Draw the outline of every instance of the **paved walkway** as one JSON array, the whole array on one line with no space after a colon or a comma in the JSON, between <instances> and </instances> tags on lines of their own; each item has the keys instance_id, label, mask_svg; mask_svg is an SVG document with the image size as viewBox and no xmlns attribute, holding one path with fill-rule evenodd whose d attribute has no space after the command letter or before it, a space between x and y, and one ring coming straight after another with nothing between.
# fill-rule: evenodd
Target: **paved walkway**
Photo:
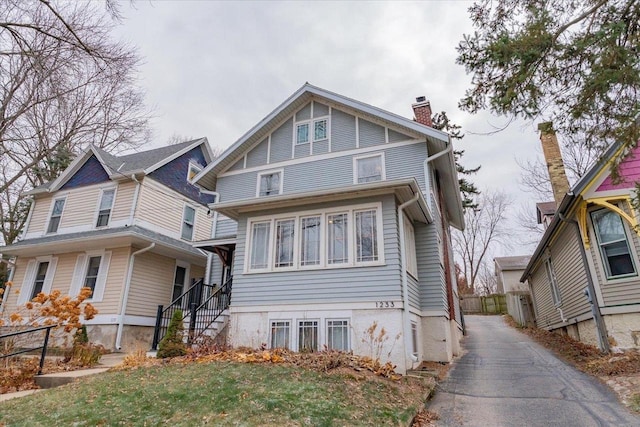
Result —
<instances>
[{"instance_id":1,"label":"paved walkway","mask_svg":"<svg viewBox=\"0 0 640 427\"><path fill-rule=\"evenodd\" d=\"M468 334L464 342L465 354L455 362L447 379L441 383L435 396L427 408L440 414L439 426L506 426L528 427L541 426L585 427L594 426L640 426L640 418L632 414L619 403L615 395L598 380L580 372L564 363L524 334L507 326L499 316L465 316Z\"/></svg>"},{"instance_id":2,"label":"paved walkway","mask_svg":"<svg viewBox=\"0 0 640 427\"><path fill-rule=\"evenodd\" d=\"M56 378L74 379L85 376L93 375L107 371L111 367L119 365L123 360L126 355L123 353L110 353L102 356L98 366L94 368L71 371L67 371L49 374L45 374L40 377L47 377L52 379L54 383ZM34 389L32 390L27 390L11 393L0 394L0 402L15 398L26 396L43 390L45 389Z\"/></svg>"}]
</instances>

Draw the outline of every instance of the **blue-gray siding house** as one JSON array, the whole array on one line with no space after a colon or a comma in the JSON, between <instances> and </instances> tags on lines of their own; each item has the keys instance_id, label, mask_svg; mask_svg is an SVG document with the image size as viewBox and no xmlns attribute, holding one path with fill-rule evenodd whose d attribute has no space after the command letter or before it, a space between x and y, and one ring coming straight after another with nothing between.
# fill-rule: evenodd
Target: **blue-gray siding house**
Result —
<instances>
[{"instance_id":1,"label":"blue-gray siding house","mask_svg":"<svg viewBox=\"0 0 640 427\"><path fill-rule=\"evenodd\" d=\"M463 215L450 135L423 124L311 85L305 84L194 178L198 185L218 194L216 202L209 205L215 215L211 239L194 244L217 254L208 270L211 284L233 279L228 340L232 345L286 347L296 351L313 351L327 348L345 350L394 362L401 373L425 360L449 361L459 350L461 321L451 247L450 226L463 229ZM431 117L429 104L423 100L413 105L417 118Z\"/></svg>"}]
</instances>

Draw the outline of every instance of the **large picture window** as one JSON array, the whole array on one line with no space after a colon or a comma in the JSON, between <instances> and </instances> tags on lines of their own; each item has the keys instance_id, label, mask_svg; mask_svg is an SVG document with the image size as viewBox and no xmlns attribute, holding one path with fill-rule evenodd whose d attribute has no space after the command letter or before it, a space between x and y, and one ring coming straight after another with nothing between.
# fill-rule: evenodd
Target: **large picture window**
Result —
<instances>
[{"instance_id":1,"label":"large picture window","mask_svg":"<svg viewBox=\"0 0 640 427\"><path fill-rule=\"evenodd\" d=\"M591 212L591 216L601 256L604 266L606 272L607 278L614 278L632 275L636 275L636 269L631 252L625 228L621 217L615 212L605 209L601 209L596 211Z\"/></svg>"},{"instance_id":2,"label":"large picture window","mask_svg":"<svg viewBox=\"0 0 640 427\"><path fill-rule=\"evenodd\" d=\"M282 268L295 269L346 267L365 265L378 265L384 262L382 251L382 241L381 204L347 207L334 211L330 210L323 212L302 212L279 217L250 218L248 221L245 271L250 272L274 271Z\"/></svg>"}]
</instances>

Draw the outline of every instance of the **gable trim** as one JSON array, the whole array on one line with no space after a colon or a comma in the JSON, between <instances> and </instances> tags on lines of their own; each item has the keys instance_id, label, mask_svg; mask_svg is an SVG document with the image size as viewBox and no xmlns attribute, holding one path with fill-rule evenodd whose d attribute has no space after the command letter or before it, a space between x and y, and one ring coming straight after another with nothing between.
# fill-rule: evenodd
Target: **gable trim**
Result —
<instances>
[{"instance_id":1,"label":"gable trim","mask_svg":"<svg viewBox=\"0 0 640 427\"><path fill-rule=\"evenodd\" d=\"M147 168L143 172L147 175L168 163L176 159L186 153L190 151L200 145L203 145L206 149L202 151L205 157L209 157L209 161L213 158L213 154L209 146L207 138L205 137L194 140L193 143L187 146L173 154L163 159L157 163ZM195 175L193 181L195 182L198 175Z\"/></svg>"}]
</instances>

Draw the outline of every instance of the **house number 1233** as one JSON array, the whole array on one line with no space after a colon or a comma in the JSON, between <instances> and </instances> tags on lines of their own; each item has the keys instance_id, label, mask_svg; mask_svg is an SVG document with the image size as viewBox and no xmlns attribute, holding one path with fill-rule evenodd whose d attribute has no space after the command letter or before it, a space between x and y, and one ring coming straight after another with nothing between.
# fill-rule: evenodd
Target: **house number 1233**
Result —
<instances>
[{"instance_id":1,"label":"house number 1233","mask_svg":"<svg viewBox=\"0 0 640 427\"><path fill-rule=\"evenodd\" d=\"M395 306L393 301L377 301L376 304L376 308L394 308Z\"/></svg>"}]
</instances>

